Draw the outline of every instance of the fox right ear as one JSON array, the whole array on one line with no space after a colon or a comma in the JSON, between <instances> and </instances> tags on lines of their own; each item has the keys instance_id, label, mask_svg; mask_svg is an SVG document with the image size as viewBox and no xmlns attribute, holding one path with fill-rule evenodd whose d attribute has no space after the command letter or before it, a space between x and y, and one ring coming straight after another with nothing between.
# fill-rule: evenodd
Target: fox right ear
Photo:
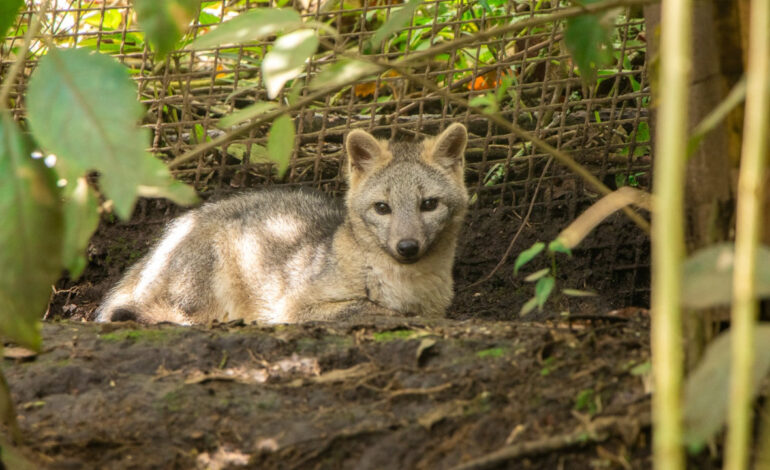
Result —
<instances>
[{"instance_id":1,"label":"fox right ear","mask_svg":"<svg viewBox=\"0 0 770 470\"><path fill-rule=\"evenodd\" d=\"M371 135L365 131L357 129L350 132L347 136L345 142L345 146L348 157L348 161L351 169L360 172L365 172L375 164L382 154L382 148L377 140Z\"/></svg>"}]
</instances>

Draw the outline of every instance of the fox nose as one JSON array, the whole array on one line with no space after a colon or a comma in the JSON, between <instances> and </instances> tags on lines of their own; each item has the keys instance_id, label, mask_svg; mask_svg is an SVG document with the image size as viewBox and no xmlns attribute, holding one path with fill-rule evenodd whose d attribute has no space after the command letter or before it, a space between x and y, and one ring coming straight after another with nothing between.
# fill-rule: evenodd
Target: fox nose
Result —
<instances>
[{"instance_id":1,"label":"fox nose","mask_svg":"<svg viewBox=\"0 0 770 470\"><path fill-rule=\"evenodd\" d=\"M414 257L418 254L419 250L419 244L417 240L413 239L403 239L398 242L396 247L399 254L400 255L406 258L410 258Z\"/></svg>"}]
</instances>

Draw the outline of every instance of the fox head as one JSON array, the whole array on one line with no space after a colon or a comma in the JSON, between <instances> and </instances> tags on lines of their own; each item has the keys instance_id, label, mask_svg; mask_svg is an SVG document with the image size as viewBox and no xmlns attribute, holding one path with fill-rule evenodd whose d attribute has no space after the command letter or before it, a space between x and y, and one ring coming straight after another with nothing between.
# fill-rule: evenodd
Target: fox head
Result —
<instances>
[{"instance_id":1,"label":"fox head","mask_svg":"<svg viewBox=\"0 0 770 470\"><path fill-rule=\"evenodd\" d=\"M431 252L438 245L453 244L467 208L467 194L464 182L464 154L468 138L466 128L460 124L452 124L438 136L416 143L389 142L378 140L364 130L355 130L349 133L345 142L348 159L348 183L347 204L350 220L358 236L374 242L397 262L405 264L417 262Z\"/></svg>"}]
</instances>

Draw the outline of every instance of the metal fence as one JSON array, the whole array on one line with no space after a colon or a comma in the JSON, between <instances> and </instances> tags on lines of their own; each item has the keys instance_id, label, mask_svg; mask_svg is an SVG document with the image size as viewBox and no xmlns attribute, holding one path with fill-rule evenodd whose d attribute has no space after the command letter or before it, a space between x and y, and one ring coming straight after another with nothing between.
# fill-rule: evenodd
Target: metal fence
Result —
<instances>
[{"instance_id":1,"label":"metal fence","mask_svg":"<svg viewBox=\"0 0 770 470\"><path fill-rule=\"evenodd\" d=\"M304 74L279 94L279 102L306 102L293 111L297 136L288 172L279 181L265 152L268 123L254 127L227 142L201 154L189 154L198 144L220 138L226 132L216 126L221 117L267 97L261 81L260 60L270 48L271 41L205 51L175 51L159 62L149 49L127 1L58 0L42 31L59 47L85 47L114 56L130 70L148 112L143 124L153 131L150 151L167 161L188 158L172 170L175 176L194 185L202 193L272 184L310 185L332 192L344 191L342 138L351 128L364 128L380 136L407 139L434 134L453 122L466 123L470 133L467 180L472 202L466 239L461 245L460 264L465 263L467 279L457 279L459 286L473 282L495 266L516 228L526 220L526 226L514 252L536 240L548 240L599 196L574 175L529 143L460 103L462 99L480 107L490 106L490 95L497 95L501 115L573 157L609 186L630 185L648 188L651 162L648 117L650 95L645 69L645 31L640 12L621 9L611 36L610 66L600 70L595 84L586 85L574 67L564 43L565 20L533 26L490 38L481 37L486 31L559 11L569 4L558 0L471 1L441 0L423 2L407 25L374 51L369 41L375 29L403 6L400 0L352 0L224 1L206 2L188 33L189 40L243 11L254 8L294 7L306 18L326 25L336 31L306 65ZM614 305L646 304L649 288L647 239L621 216L614 216L583 244L572 262L578 268L564 280L573 287L611 290ZM335 51L352 48L383 60L418 54L439 46L442 50L410 66L408 71L389 71L315 98L307 83L336 58ZM30 18L24 12L0 50L0 75L9 67ZM506 265L491 285L501 287L519 284ZM14 113L24 116L24 100L16 99ZM33 43L38 53L46 50L44 40ZM34 56L27 62L27 73L35 66ZM14 91L22 97L25 82ZM503 222L491 225L489 218Z\"/></svg>"}]
</instances>

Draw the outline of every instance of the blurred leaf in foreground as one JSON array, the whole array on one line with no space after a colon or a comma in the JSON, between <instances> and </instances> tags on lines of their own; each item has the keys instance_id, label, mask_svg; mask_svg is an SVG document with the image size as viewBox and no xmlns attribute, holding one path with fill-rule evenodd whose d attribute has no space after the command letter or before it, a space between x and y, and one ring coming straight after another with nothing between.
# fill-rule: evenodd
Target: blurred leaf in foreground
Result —
<instances>
[{"instance_id":1,"label":"blurred leaf in foreground","mask_svg":"<svg viewBox=\"0 0 770 470\"><path fill-rule=\"evenodd\" d=\"M287 81L295 78L301 74L307 60L316 52L319 42L317 34L314 30L303 29L283 35L274 42L272 50L266 54L262 63L262 73L268 98L274 99Z\"/></svg>"},{"instance_id":2,"label":"blurred leaf in foreground","mask_svg":"<svg viewBox=\"0 0 770 470\"><path fill-rule=\"evenodd\" d=\"M191 21L195 16L199 8L200 0L135 0L134 6L139 24L144 31L158 58L163 58L166 54L175 49L177 44L187 30Z\"/></svg>"},{"instance_id":3,"label":"blurred leaf in foreground","mask_svg":"<svg viewBox=\"0 0 770 470\"><path fill-rule=\"evenodd\" d=\"M731 343L731 335L729 331L720 336L709 344L700 362L687 379L685 388L684 405L685 442L691 451L699 451L722 427L726 421L730 385ZM753 388L754 396L758 393L763 379L770 371L770 325L757 325L755 333L755 358L753 370L754 383Z\"/></svg>"},{"instance_id":4,"label":"blurred leaf in foreground","mask_svg":"<svg viewBox=\"0 0 770 470\"><path fill-rule=\"evenodd\" d=\"M85 252L91 236L98 226L99 217L98 210L98 199L93 189L88 186L85 177L80 177L75 181L68 182L64 192L64 238L62 250L62 258L64 267L69 271L70 278L77 279L82 273L87 263Z\"/></svg>"},{"instance_id":5,"label":"blurred leaf in foreground","mask_svg":"<svg viewBox=\"0 0 770 470\"><path fill-rule=\"evenodd\" d=\"M39 322L45 311L51 292L51 286L61 274L61 253L62 219L60 200L53 171L46 167L41 159L32 159L30 146L9 114L4 111L0 114L0 213L4 215L0 228L0 334L28 348L40 349Z\"/></svg>"},{"instance_id":6,"label":"blurred leaf in foreground","mask_svg":"<svg viewBox=\"0 0 770 470\"><path fill-rule=\"evenodd\" d=\"M282 178L288 168L290 159L294 145L295 135L294 123L289 115L283 115L275 119L270 129L268 137L267 149L270 159L277 164L278 177Z\"/></svg>"},{"instance_id":7,"label":"blurred leaf in foreground","mask_svg":"<svg viewBox=\"0 0 770 470\"><path fill-rule=\"evenodd\" d=\"M24 0L0 0L0 42L4 39L7 31L15 22L19 11L24 4Z\"/></svg>"},{"instance_id":8,"label":"blurred leaf in foreground","mask_svg":"<svg viewBox=\"0 0 770 470\"><path fill-rule=\"evenodd\" d=\"M734 260L734 245L730 243L720 243L699 250L692 254L683 264L683 283L682 302L685 307L692 308L704 308L730 304L732 297L732 283ZM770 298L770 248L763 246L759 246L757 252L756 292L759 298Z\"/></svg>"},{"instance_id":9,"label":"blurred leaf in foreground","mask_svg":"<svg viewBox=\"0 0 770 470\"><path fill-rule=\"evenodd\" d=\"M208 49L229 45L234 45L257 41L289 29L298 27L303 25L300 15L293 9L256 8L244 13L218 26L213 30L195 39L188 47L195 50Z\"/></svg>"},{"instance_id":10,"label":"blurred leaf in foreground","mask_svg":"<svg viewBox=\"0 0 770 470\"><path fill-rule=\"evenodd\" d=\"M137 123L145 112L137 99L136 89L125 68L110 57L91 53L84 49L52 49L39 63L29 82L27 100L29 124L38 142L48 151L58 155L57 172L71 183L89 171L96 170L101 173L100 184L106 196L113 200L116 214L124 219L130 216L137 195L167 197L180 204L189 204L196 200L194 190L173 179L163 163L146 152L145 147L150 141L149 131L138 127Z\"/></svg>"}]
</instances>

